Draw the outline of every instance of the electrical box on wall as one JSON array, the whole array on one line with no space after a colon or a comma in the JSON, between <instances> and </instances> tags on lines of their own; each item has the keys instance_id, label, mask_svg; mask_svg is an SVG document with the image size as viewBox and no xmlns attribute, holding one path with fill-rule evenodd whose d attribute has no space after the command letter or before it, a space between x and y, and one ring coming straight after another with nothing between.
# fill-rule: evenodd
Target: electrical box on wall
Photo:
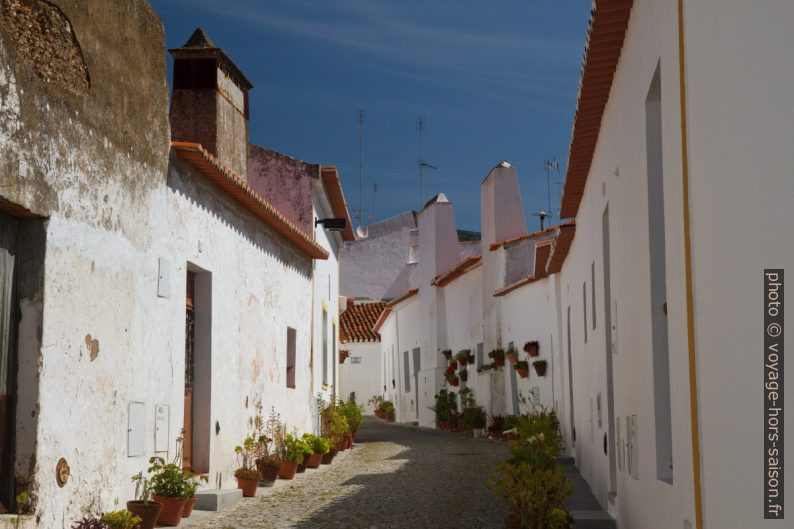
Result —
<instances>
[{"instance_id":1,"label":"electrical box on wall","mask_svg":"<svg viewBox=\"0 0 794 529\"><path fill-rule=\"evenodd\" d=\"M170 409L169 405L160 404L156 405L155 428L155 452L158 453L168 452L170 441L169 429L170 419Z\"/></svg>"},{"instance_id":2,"label":"electrical box on wall","mask_svg":"<svg viewBox=\"0 0 794 529\"><path fill-rule=\"evenodd\" d=\"M170 262L164 258L159 258L158 265L158 276L157 293L158 297L166 298L170 297L171 284L170 277Z\"/></svg>"},{"instance_id":3,"label":"electrical box on wall","mask_svg":"<svg viewBox=\"0 0 794 529\"><path fill-rule=\"evenodd\" d=\"M128 457L138 457L145 455L145 404L142 402L130 402L128 409Z\"/></svg>"}]
</instances>

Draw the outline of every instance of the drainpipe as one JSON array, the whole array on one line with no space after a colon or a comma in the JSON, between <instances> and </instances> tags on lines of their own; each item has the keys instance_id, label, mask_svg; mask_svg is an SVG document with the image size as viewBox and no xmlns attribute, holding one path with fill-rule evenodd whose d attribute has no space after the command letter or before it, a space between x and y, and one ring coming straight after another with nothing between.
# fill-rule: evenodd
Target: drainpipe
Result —
<instances>
[{"instance_id":1,"label":"drainpipe","mask_svg":"<svg viewBox=\"0 0 794 529\"><path fill-rule=\"evenodd\" d=\"M683 0L678 0L678 35L681 145L683 201L684 249L688 350L690 403L691 433L695 516L696 529L703 529L701 469L699 422L698 407L697 366L694 319L692 265L691 252L691 239L688 152L685 48L684 21L684 9Z\"/></svg>"}]
</instances>

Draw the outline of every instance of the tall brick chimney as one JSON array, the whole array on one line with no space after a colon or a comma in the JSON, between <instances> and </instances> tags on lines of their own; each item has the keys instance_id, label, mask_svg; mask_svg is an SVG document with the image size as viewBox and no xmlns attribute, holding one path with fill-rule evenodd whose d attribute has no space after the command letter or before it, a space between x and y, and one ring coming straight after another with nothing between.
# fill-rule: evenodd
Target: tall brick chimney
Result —
<instances>
[{"instance_id":1,"label":"tall brick chimney","mask_svg":"<svg viewBox=\"0 0 794 529\"><path fill-rule=\"evenodd\" d=\"M171 134L172 140L199 143L243 178L247 178L248 140L248 93L253 85L223 51L212 42L202 29L198 27L183 47L169 50L174 60L173 89L170 112Z\"/></svg>"}]
</instances>

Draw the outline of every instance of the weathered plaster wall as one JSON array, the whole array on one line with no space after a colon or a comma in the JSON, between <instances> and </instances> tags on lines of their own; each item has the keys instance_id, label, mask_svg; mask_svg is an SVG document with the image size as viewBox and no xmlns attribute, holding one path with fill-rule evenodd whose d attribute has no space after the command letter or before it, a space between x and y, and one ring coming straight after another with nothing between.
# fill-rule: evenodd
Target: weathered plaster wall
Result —
<instances>
[{"instance_id":1,"label":"weathered plaster wall","mask_svg":"<svg viewBox=\"0 0 794 529\"><path fill-rule=\"evenodd\" d=\"M341 344L340 348L349 350L350 356L339 368L340 385L339 396L347 400L351 392L355 392L358 404L364 404L364 413L371 415L375 412L373 405L368 402L374 395L383 395L383 359L380 342L350 342ZM359 363L353 363L353 357L361 359Z\"/></svg>"},{"instance_id":2,"label":"weathered plaster wall","mask_svg":"<svg viewBox=\"0 0 794 529\"><path fill-rule=\"evenodd\" d=\"M313 180L317 179L319 175L319 169L317 165L309 164L280 153L252 144L249 146L248 165L248 181L250 185L307 234L313 233L314 228L313 223L311 193Z\"/></svg>"}]
</instances>

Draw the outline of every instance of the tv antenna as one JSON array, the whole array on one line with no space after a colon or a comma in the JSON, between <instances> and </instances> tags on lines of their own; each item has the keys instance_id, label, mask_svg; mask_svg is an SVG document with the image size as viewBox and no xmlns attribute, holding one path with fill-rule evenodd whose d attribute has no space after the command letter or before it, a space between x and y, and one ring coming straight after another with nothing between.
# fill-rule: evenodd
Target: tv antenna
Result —
<instances>
[{"instance_id":1,"label":"tv antenna","mask_svg":"<svg viewBox=\"0 0 794 529\"><path fill-rule=\"evenodd\" d=\"M357 214L359 227L362 225L363 211L363 184L364 162L364 130L365 114L363 110L359 110L358 116L359 134L359 206Z\"/></svg>"},{"instance_id":2,"label":"tv antenna","mask_svg":"<svg viewBox=\"0 0 794 529\"><path fill-rule=\"evenodd\" d=\"M419 158L418 162L419 172L419 191L420 201L419 205L420 211L423 206L425 201L425 186L426 184L424 174L424 169L426 168L436 170L436 167L425 161L423 154L423 133L425 125L423 116L418 118L419 142Z\"/></svg>"},{"instance_id":3,"label":"tv antenna","mask_svg":"<svg viewBox=\"0 0 794 529\"><path fill-rule=\"evenodd\" d=\"M371 208L371 214L369 218L368 219L368 225L373 223L375 219L375 201L376 195L378 188L377 189L377 184L376 181L373 185L372 199Z\"/></svg>"},{"instance_id":4,"label":"tv antenna","mask_svg":"<svg viewBox=\"0 0 794 529\"><path fill-rule=\"evenodd\" d=\"M544 160L544 164L547 180L547 209L532 214L540 218L540 230L544 230L545 226L545 220L553 218L553 214L551 212L551 204L550 179L551 171L555 170L559 176L559 165L554 158Z\"/></svg>"}]
</instances>

